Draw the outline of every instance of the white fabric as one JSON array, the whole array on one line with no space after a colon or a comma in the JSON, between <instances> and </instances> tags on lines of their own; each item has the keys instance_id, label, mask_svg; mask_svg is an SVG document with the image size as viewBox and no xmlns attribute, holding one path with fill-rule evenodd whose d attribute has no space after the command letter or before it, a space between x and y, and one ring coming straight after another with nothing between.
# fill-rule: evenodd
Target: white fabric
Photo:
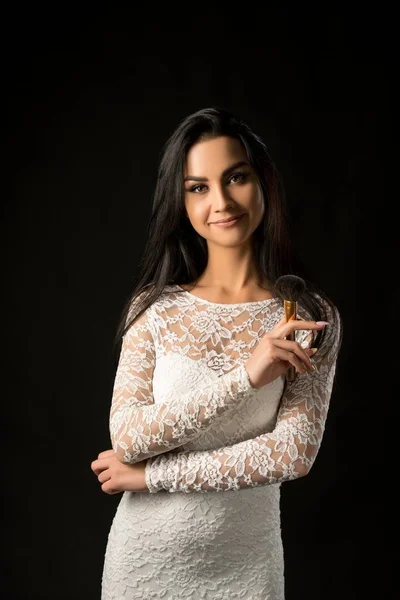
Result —
<instances>
[{"instance_id":1,"label":"white fabric","mask_svg":"<svg viewBox=\"0 0 400 600\"><path fill-rule=\"evenodd\" d=\"M146 478L150 493L123 492L108 538L102 581L102 600L142 599L284 600L284 569L279 510L280 484L308 473L315 459L323 436L336 366L333 356L339 337L338 329L329 325L324 344L313 358L320 370L311 374L298 375L293 383L286 383L283 376L257 390L252 388L244 364L260 340L283 316L283 302L277 298L250 303L218 304L203 300L175 285L169 285L159 298L134 324L124 336L115 380L110 413L110 433L113 448L123 462L134 463L147 459ZM296 338L304 348L311 346L315 335L309 331L297 331ZM298 318L309 319L309 315L299 307Z\"/></svg>"}]
</instances>

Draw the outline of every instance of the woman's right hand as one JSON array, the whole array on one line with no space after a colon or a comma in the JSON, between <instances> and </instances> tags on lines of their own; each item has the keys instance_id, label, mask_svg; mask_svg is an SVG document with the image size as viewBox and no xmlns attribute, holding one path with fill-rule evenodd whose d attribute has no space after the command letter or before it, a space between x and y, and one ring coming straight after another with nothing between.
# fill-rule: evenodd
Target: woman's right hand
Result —
<instances>
[{"instance_id":1,"label":"woman's right hand","mask_svg":"<svg viewBox=\"0 0 400 600\"><path fill-rule=\"evenodd\" d=\"M299 373L303 373L307 370L312 370L312 364L309 358L318 350L314 348L302 348L299 342L285 339L288 335L296 330L321 330L326 324L318 324L314 321L310 321L291 319L287 322L285 315L273 329L267 332L262 338L250 357L244 364L249 377L250 382L253 388L258 389L273 381L287 370L292 364Z\"/></svg>"}]
</instances>

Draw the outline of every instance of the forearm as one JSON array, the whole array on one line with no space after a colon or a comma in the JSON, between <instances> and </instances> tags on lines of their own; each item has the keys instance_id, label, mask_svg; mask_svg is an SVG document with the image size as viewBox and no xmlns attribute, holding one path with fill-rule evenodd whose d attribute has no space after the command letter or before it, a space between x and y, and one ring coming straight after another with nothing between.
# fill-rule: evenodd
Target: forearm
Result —
<instances>
[{"instance_id":1,"label":"forearm","mask_svg":"<svg viewBox=\"0 0 400 600\"><path fill-rule=\"evenodd\" d=\"M291 441L292 434L289 428L286 432L272 433L227 447L212 451L196 451L162 455L146 462L146 482L150 492L154 493L163 489L172 492L215 492L241 489L279 483L301 477L308 473L318 450L316 447L310 454L306 445ZM272 448L282 444L286 447L284 452L274 452ZM269 444L265 443L267 437Z\"/></svg>"},{"instance_id":2,"label":"forearm","mask_svg":"<svg viewBox=\"0 0 400 600\"><path fill-rule=\"evenodd\" d=\"M298 382L288 386L279 412L275 429L258 437L213 450L171 453L153 458L147 462L145 472L147 485L151 494L164 489L170 492L214 492L235 490L279 483L305 476L310 470L318 453L322 439L330 400L334 372L334 368L328 372L310 375L307 383Z\"/></svg>"},{"instance_id":3,"label":"forearm","mask_svg":"<svg viewBox=\"0 0 400 600\"><path fill-rule=\"evenodd\" d=\"M234 407L244 398L256 392L251 385L245 368L243 364L202 388L175 398L168 402L161 404L139 405L132 406L129 398L115 402L110 415L110 435L113 448L118 458L123 462L132 464L176 448L190 441L202 430L209 426L217 418Z\"/></svg>"}]
</instances>

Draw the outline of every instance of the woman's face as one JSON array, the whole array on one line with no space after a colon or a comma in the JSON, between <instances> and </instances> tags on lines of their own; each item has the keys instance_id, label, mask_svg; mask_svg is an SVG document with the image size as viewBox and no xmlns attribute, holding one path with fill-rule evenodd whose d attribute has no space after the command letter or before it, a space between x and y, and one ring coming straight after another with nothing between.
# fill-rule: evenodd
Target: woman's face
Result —
<instances>
[{"instance_id":1,"label":"woman's face","mask_svg":"<svg viewBox=\"0 0 400 600\"><path fill-rule=\"evenodd\" d=\"M185 206L189 220L196 232L210 243L227 247L247 244L251 236L262 220L264 212L264 203L261 188L257 177L249 162L245 151L239 140L225 136L203 140L193 145L187 155L184 175L185 197ZM216 221L239 215L243 215L238 222L228 227L215 226Z\"/></svg>"}]
</instances>

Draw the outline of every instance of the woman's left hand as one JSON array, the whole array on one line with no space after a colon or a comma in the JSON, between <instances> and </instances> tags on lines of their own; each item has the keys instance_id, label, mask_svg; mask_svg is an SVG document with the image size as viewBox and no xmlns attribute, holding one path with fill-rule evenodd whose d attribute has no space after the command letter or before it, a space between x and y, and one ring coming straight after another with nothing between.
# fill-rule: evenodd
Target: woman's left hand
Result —
<instances>
[{"instance_id":1,"label":"woman's left hand","mask_svg":"<svg viewBox=\"0 0 400 600\"><path fill-rule=\"evenodd\" d=\"M112 495L123 491L140 492L149 492L145 479L145 467L147 460L132 464L125 464L119 461L113 450L107 450L99 454L97 459L91 463L91 468L101 484L101 489L106 493Z\"/></svg>"}]
</instances>

